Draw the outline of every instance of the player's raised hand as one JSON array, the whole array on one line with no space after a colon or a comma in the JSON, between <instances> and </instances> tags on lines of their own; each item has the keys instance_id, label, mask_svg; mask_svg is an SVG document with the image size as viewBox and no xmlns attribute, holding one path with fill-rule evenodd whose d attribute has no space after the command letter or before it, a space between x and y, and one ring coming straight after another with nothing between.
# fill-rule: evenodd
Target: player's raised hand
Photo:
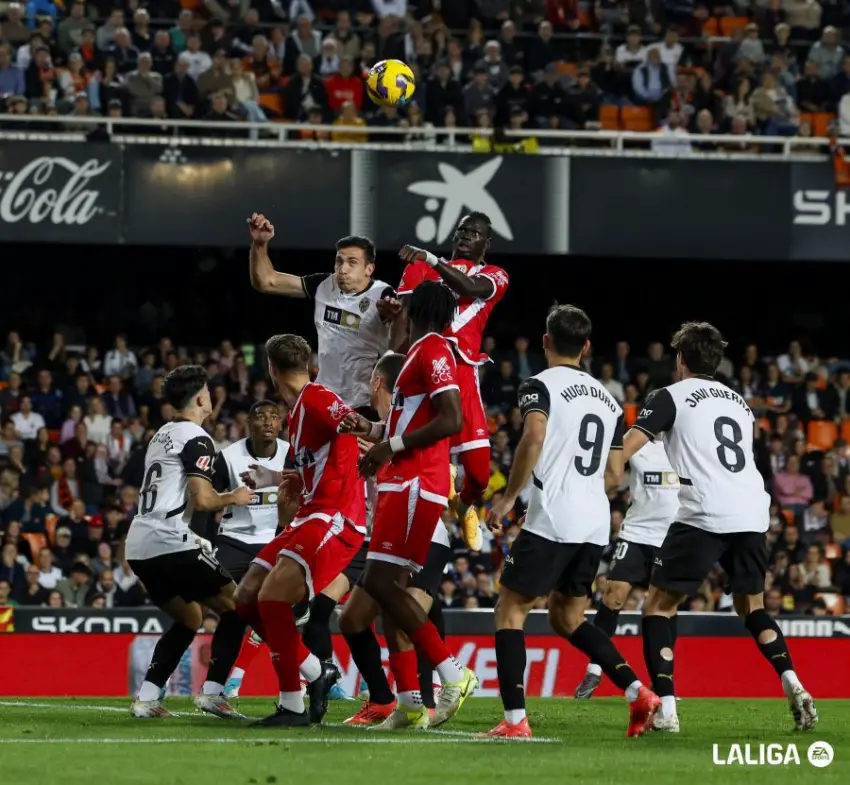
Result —
<instances>
[{"instance_id":1,"label":"player's raised hand","mask_svg":"<svg viewBox=\"0 0 850 785\"><path fill-rule=\"evenodd\" d=\"M393 454L389 441L383 441L373 446L360 460L358 465L361 476L367 478L374 476L378 469L385 464L391 459Z\"/></svg>"},{"instance_id":2,"label":"player's raised hand","mask_svg":"<svg viewBox=\"0 0 850 785\"><path fill-rule=\"evenodd\" d=\"M281 474L261 465L255 464L250 464L247 471L241 473L240 478L249 488L253 489L276 486L280 484L281 480Z\"/></svg>"},{"instance_id":3,"label":"player's raised hand","mask_svg":"<svg viewBox=\"0 0 850 785\"><path fill-rule=\"evenodd\" d=\"M273 224L262 214L254 213L247 221L249 227L249 231L252 241L259 243L269 243L275 234Z\"/></svg>"},{"instance_id":4,"label":"player's raised hand","mask_svg":"<svg viewBox=\"0 0 850 785\"><path fill-rule=\"evenodd\" d=\"M376 301L376 308L383 323L387 324L395 320L401 314L403 307L402 302L395 298L390 297Z\"/></svg>"},{"instance_id":5,"label":"player's raised hand","mask_svg":"<svg viewBox=\"0 0 850 785\"><path fill-rule=\"evenodd\" d=\"M239 506L248 506L255 502L255 494L248 488L244 486L241 486L234 491L233 490L232 504Z\"/></svg>"},{"instance_id":6,"label":"player's raised hand","mask_svg":"<svg viewBox=\"0 0 850 785\"><path fill-rule=\"evenodd\" d=\"M285 504L291 503L300 495L303 489L303 481L301 475L297 470L289 469L284 469L280 475L281 479L278 490L280 498Z\"/></svg>"},{"instance_id":7,"label":"player's raised hand","mask_svg":"<svg viewBox=\"0 0 850 785\"><path fill-rule=\"evenodd\" d=\"M504 518L512 511L517 500L504 497L494 503L488 515L486 524L489 530L494 533L502 531Z\"/></svg>"},{"instance_id":8,"label":"player's raised hand","mask_svg":"<svg viewBox=\"0 0 850 785\"><path fill-rule=\"evenodd\" d=\"M399 252L399 257L407 264L411 264L417 262L426 261L428 254L426 250L409 245L405 245Z\"/></svg>"}]
</instances>

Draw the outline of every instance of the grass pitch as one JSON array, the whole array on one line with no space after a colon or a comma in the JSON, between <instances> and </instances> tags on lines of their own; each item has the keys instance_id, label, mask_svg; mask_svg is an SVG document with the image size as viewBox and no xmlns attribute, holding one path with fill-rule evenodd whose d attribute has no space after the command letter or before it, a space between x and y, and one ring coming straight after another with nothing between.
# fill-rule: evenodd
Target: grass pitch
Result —
<instances>
[{"instance_id":1,"label":"grass pitch","mask_svg":"<svg viewBox=\"0 0 850 785\"><path fill-rule=\"evenodd\" d=\"M167 706L179 715L165 720L135 720L128 715L129 700L0 698L0 782L15 785L269 785L273 783L309 785L395 785L496 783L603 785L699 785L703 782L762 784L850 783L850 701L819 701L820 726L814 733L793 733L790 714L783 700L682 700L678 706L683 731L678 735L651 734L641 739L626 739L627 708L620 699L595 699L585 703L562 698L529 700L535 742L505 742L476 739L475 734L490 729L501 717L500 703L493 699L471 699L452 722L436 731L383 733L341 726L342 720L358 709L358 702L333 702L325 726L277 731L253 728L196 713L189 699L169 698ZM716 765L715 756L727 761L732 745L750 745L750 756L757 758L759 744L796 745L800 763L765 765ZM835 756L830 766L815 768L807 760L807 750L813 742L831 743ZM271 700L247 699L238 704L245 715L260 717L274 710Z\"/></svg>"}]
</instances>

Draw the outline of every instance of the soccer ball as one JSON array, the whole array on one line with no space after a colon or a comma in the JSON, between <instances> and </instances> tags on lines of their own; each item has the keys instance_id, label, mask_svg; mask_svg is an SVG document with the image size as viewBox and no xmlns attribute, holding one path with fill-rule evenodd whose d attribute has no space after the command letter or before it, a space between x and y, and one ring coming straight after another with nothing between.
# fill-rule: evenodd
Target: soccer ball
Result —
<instances>
[{"instance_id":1,"label":"soccer ball","mask_svg":"<svg viewBox=\"0 0 850 785\"><path fill-rule=\"evenodd\" d=\"M415 91L415 79L412 71L408 65L398 60L386 60L376 63L371 69L367 77L367 91L372 101L381 106L404 106L409 102Z\"/></svg>"}]
</instances>

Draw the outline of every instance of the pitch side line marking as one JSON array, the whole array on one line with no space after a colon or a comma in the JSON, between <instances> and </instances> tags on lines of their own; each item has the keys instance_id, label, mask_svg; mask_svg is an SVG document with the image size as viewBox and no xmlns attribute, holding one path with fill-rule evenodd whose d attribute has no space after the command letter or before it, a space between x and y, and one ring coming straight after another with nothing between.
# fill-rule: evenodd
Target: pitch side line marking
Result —
<instances>
[{"instance_id":1,"label":"pitch side line marking","mask_svg":"<svg viewBox=\"0 0 850 785\"><path fill-rule=\"evenodd\" d=\"M224 738L80 738L54 739L0 739L0 744L163 744L241 744L267 744L271 746L297 744L470 744L549 743L553 741L533 738L528 739L460 738L442 738L415 736L407 736L403 738L379 738L364 735L355 737L315 738L306 738L290 736L281 736L273 738L230 737Z\"/></svg>"}]
</instances>

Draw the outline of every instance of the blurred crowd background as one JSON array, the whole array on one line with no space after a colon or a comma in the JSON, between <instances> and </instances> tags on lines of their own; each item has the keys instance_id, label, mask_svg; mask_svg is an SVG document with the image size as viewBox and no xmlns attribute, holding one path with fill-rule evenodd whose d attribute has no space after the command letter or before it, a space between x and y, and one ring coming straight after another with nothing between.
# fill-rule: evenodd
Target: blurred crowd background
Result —
<instances>
[{"instance_id":1,"label":"blurred crowd background","mask_svg":"<svg viewBox=\"0 0 850 785\"><path fill-rule=\"evenodd\" d=\"M94 139L109 139L104 130L80 123L76 118L94 116L216 121L235 125L209 129L212 134L246 136L238 121L292 123L296 137L342 142L391 141L463 143L479 151L534 153L553 139L511 136L518 129L660 130L652 145L660 152L684 154L694 149L752 153L761 148L735 140L688 142L687 133L747 135L818 136L850 132L850 61L842 42L850 25L848 0L403 0L30 0L26 2L0 2L0 128L20 128L7 116L27 113L67 117L62 125L44 124L46 130L90 133ZM417 77L415 101L403 110L376 108L364 94L363 77L373 63L392 57L409 62ZM440 132L457 127L494 128L496 133L460 138ZM323 132L310 126L333 124L362 127L362 131ZM143 129L115 123L114 131L127 134ZM389 127L408 129L403 136L387 135ZM175 133L162 125L156 134Z\"/></svg>"},{"instance_id":2,"label":"blurred crowd background","mask_svg":"<svg viewBox=\"0 0 850 785\"><path fill-rule=\"evenodd\" d=\"M146 604L144 591L123 556L122 540L137 509L146 446L156 429L175 415L162 396L163 374L188 361L206 366L215 408L206 425L219 450L244 436L251 402L272 396L261 347L224 340L216 348L184 346L166 336L151 346L134 347L120 334L109 347L69 343L60 331L44 346L13 330L0 346L0 605L124 607ZM755 344L723 360L719 376L743 395L757 416L755 457L773 499L770 530L771 564L766 587L766 606L773 615L788 613L837 614L843 612L850 588L850 359L820 357L814 348L793 340L782 354L765 357ZM488 336L484 348L494 360L482 368L481 391L488 411L492 449L491 479L481 509L482 519L504 488L523 425L516 405L519 382L546 367L544 358L523 336L500 344ZM441 587L441 601L449 608L490 608L495 604L502 561L518 531L523 504L522 498L497 535L487 534L481 553L467 552L454 520L446 516L455 555ZM623 341L597 347L584 364L624 406L627 424L632 424L646 394L673 381L675 358L661 341L640 348ZM731 599L723 592L723 574L717 569L686 606L693 611L731 611ZM628 475L622 488L611 495L611 538L615 539L629 503ZM640 609L646 589L635 587L627 608ZM610 548L596 581L596 592L603 590Z\"/></svg>"}]
</instances>

